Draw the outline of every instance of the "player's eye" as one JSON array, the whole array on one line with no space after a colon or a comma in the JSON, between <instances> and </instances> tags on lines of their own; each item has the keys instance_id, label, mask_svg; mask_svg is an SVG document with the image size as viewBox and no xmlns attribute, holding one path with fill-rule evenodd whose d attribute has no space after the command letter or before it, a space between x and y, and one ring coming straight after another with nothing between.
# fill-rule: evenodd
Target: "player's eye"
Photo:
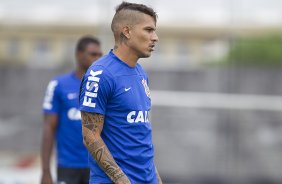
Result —
<instances>
[{"instance_id":1,"label":"player's eye","mask_svg":"<svg viewBox=\"0 0 282 184\"><path fill-rule=\"evenodd\" d=\"M144 29L147 31L148 32L153 32L155 29L149 27Z\"/></svg>"}]
</instances>

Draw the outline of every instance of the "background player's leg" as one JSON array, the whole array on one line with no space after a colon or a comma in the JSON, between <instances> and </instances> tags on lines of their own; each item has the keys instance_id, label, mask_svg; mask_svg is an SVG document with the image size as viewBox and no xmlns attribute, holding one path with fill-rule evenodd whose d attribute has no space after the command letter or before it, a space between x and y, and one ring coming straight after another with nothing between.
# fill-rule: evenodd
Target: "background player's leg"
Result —
<instances>
[{"instance_id":1,"label":"background player's leg","mask_svg":"<svg viewBox=\"0 0 282 184\"><path fill-rule=\"evenodd\" d=\"M61 184L80 184L80 173L78 169L70 168L58 168L57 171L57 179L58 177L57 181L59 181L56 183Z\"/></svg>"},{"instance_id":2,"label":"background player's leg","mask_svg":"<svg viewBox=\"0 0 282 184\"><path fill-rule=\"evenodd\" d=\"M88 169L81 169L81 184L89 184L89 182L90 170Z\"/></svg>"}]
</instances>

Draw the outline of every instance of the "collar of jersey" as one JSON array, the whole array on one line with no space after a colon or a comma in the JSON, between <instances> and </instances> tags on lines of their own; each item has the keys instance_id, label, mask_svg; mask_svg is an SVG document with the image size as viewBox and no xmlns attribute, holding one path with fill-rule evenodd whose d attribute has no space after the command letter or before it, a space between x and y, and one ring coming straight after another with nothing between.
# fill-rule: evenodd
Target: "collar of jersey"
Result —
<instances>
[{"instance_id":1,"label":"collar of jersey","mask_svg":"<svg viewBox=\"0 0 282 184\"><path fill-rule=\"evenodd\" d=\"M132 67L127 64L116 56L113 52L113 49L111 49L109 53L109 55L122 64L131 69L135 69L137 65L136 63L136 66Z\"/></svg>"}]
</instances>

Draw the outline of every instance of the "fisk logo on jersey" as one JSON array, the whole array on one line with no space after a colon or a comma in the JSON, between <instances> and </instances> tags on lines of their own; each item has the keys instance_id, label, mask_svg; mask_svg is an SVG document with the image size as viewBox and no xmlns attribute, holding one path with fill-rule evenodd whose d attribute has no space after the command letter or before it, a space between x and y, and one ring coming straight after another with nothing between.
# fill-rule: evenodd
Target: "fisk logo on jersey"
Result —
<instances>
[{"instance_id":1,"label":"fisk logo on jersey","mask_svg":"<svg viewBox=\"0 0 282 184\"><path fill-rule=\"evenodd\" d=\"M149 123L149 115L148 111L131 111L127 116L127 121L130 123L140 123L138 122L145 123Z\"/></svg>"},{"instance_id":2,"label":"fisk logo on jersey","mask_svg":"<svg viewBox=\"0 0 282 184\"><path fill-rule=\"evenodd\" d=\"M54 80L52 81L50 81L47 87L46 93L44 98L43 107L43 108L47 110L51 110L53 107L51 102L52 102L54 94L55 89L56 85L57 87L58 81Z\"/></svg>"},{"instance_id":3,"label":"fisk logo on jersey","mask_svg":"<svg viewBox=\"0 0 282 184\"><path fill-rule=\"evenodd\" d=\"M96 76L102 74L103 70L95 71L95 73L92 69L90 72L90 76L88 76L86 85L86 89L83 102L83 105L86 106L95 108L96 104L96 103L93 102L93 99L97 97L97 93L99 88L98 82L99 84L100 78Z\"/></svg>"}]
</instances>

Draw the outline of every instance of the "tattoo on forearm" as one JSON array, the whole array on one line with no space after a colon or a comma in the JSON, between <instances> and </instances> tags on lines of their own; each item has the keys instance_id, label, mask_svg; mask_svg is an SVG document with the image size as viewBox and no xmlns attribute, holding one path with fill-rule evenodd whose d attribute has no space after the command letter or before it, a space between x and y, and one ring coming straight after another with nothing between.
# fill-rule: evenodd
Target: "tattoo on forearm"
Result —
<instances>
[{"instance_id":1,"label":"tattoo on forearm","mask_svg":"<svg viewBox=\"0 0 282 184\"><path fill-rule=\"evenodd\" d=\"M84 142L88 150L91 154L98 164L111 179L115 184L116 182L123 183L130 183L127 177L119 167L113 158L104 142L101 138L102 137L93 136L97 133L98 133L100 134L103 128L104 118L104 116L99 114L92 113L82 112L82 124L83 136Z\"/></svg>"}]
</instances>

